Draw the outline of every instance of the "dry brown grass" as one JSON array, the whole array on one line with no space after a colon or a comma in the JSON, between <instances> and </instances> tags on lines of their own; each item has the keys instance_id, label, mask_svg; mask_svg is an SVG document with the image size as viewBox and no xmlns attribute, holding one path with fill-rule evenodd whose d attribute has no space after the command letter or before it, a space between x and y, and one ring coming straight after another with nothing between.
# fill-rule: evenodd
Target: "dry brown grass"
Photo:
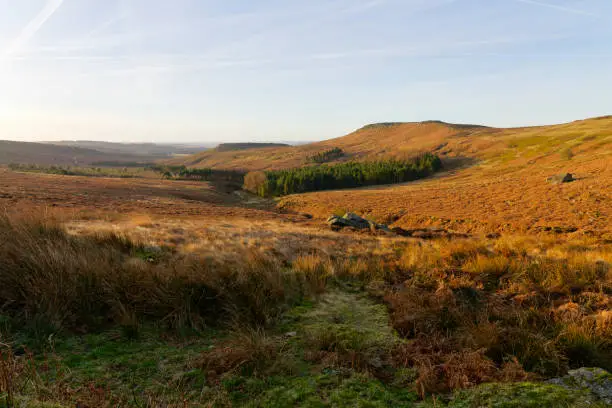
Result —
<instances>
[{"instance_id":1,"label":"dry brown grass","mask_svg":"<svg viewBox=\"0 0 612 408\"><path fill-rule=\"evenodd\" d=\"M153 179L131 179L99 178L28 173L18 173L0 168L0 208L5 207L9 209L43 209L50 208L80 219L90 219L121 218L127 214L136 217L153 215L171 217L249 217L259 219L282 218L269 203L263 200L257 200L247 203L238 194L229 194L219 190L213 185L207 182L180 181Z\"/></svg>"},{"instance_id":2,"label":"dry brown grass","mask_svg":"<svg viewBox=\"0 0 612 408\"><path fill-rule=\"evenodd\" d=\"M287 344L283 338L271 335L259 328L249 329L239 328L237 332L232 333L228 342L203 353L201 358L197 365L201 366L207 374L208 381L213 382L218 381L221 376L241 372L256 376L262 376L281 371L287 372L279 358Z\"/></svg>"},{"instance_id":3,"label":"dry brown grass","mask_svg":"<svg viewBox=\"0 0 612 408\"><path fill-rule=\"evenodd\" d=\"M612 319L609 312L612 305L612 246L592 237L506 236L499 239L465 239L428 241L336 233L291 222L235 219L186 220L147 215L118 220L68 221L68 234L54 219L21 219L5 215L0 220L0 300L2 313L42 333L59 330L86 332L117 325L127 333L137 330L142 323L155 323L169 329L221 324L240 329L235 341L221 345L205 355L199 365L218 378L228 373L249 372L259 375L292 368L269 366L282 360L285 340L264 331L290 306L310 295L319 295L334 287L365 290L388 305L393 326L405 341L378 356L385 347L375 346L377 359L398 368L416 368L421 395L495 381L514 381L558 375L575 366L594 365L612 369ZM306 339L311 348L307 357L316 362L376 373L370 362L370 348L344 347L336 333L321 331ZM181 236L185 240L168 245Z\"/></svg>"},{"instance_id":4,"label":"dry brown grass","mask_svg":"<svg viewBox=\"0 0 612 408\"><path fill-rule=\"evenodd\" d=\"M6 345L2 344L0 350L0 391L5 397L4 404L9 407L13 407L15 404L15 397L17 385L16 383L21 373L22 369L16 360L12 349Z\"/></svg>"},{"instance_id":5,"label":"dry brown grass","mask_svg":"<svg viewBox=\"0 0 612 408\"><path fill-rule=\"evenodd\" d=\"M598 365L608 369L612 366L612 338L610 330L609 308L612 304L612 271L609 260L611 246L543 242L538 254L527 255L522 249L523 238L488 245L470 240L449 244L441 242L408 249L399 260L399 269L408 271L409 278L398 288L388 291L386 297L391 309L394 326L403 336L414 340L399 349L400 362L419 368L421 392L435 392L508 377L512 362L514 377L523 379L528 375L555 376L572 367ZM558 258L559 253L564 253L566 257Z\"/></svg>"},{"instance_id":6,"label":"dry brown grass","mask_svg":"<svg viewBox=\"0 0 612 408\"><path fill-rule=\"evenodd\" d=\"M595 125L590 121L556 127L508 130L453 129L437 124L365 130L344 139L342 149L359 158L384 154L380 146L399 146L397 154L409 153L411 144L423 149L447 141L448 156L465 155L481 159L480 165L409 185L302 195L283 199L280 212L269 202L235 194L229 195L205 183L146 180L95 179L0 172L0 202L9 209L0 219L0 310L11 329L46 337L52 332L87 333L113 327L128 335L138 333L146 323L171 331L208 326L228 326L235 330L227 342L220 342L196 363L212 380L243 373L256 376L292 372L283 357L291 340L269 330L288 308L310 296L319 300L337 291L354 294L365 291L385 315L373 327L392 325L400 336L361 338L363 327L338 320L332 312L326 324L314 313L311 328L298 335L304 358L314 365L372 373L387 381L390 371L413 371L421 396L493 381L519 381L552 377L578 366L612 367L612 247L609 241L610 197L609 135L610 119ZM439 226L472 233L506 231L499 239L479 238L429 241L328 231L320 221L283 211L305 211L323 218L341 207L406 227ZM0 359L0 392L7 392L23 381L58 395L69 391L69 379L46 385L23 360L10 352ZM302 149L288 149L299 153L274 158L251 151L238 154L237 163L264 166L301 161ZM579 181L558 187L544 183L545 176L567 170L577 173ZM104 389L79 390L91 407L109 399ZM539 234L536 226L578 226L574 234ZM54 205L43 218L16 217L17 212ZM560 153L571 146L571 159Z\"/></svg>"},{"instance_id":7,"label":"dry brown grass","mask_svg":"<svg viewBox=\"0 0 612 408\"><path fill-rule=\"evenodd\" d=\"M246 249L232 262L153 251L118 234L101 234L85 237L72 236L51 221L35 219L19 220L2 215L0 221L0 299L3 313L26 325L42 325L50 329L89 330L112 325L135 324L140 321L155 321L172 328L195 327L234 320L247 324L267 325L287 305L302 298L305 290L309 287L308 277L287 273L280 259Z\"/></svg>"},{"instance_id":8,"label":"dry brown grass","mask_svg":"<svg viewBox=\"0 0 612 408\"><path fill-rule=\"evenodd\" d=\"M489 168L482 165L440 175L431 179L399 185L349 190L318 192L286 197L281 200L280 206L288 211L308 212L319 218L326 218L339 207L346 208L365 216L385 221L404 228L441 227L467 233L504 232L511 234L537 233L541 227L571 227L579 229L574 235L612 236L609 220L612 216L612 197L609 187L612 183L611 155L603 157L583 155L575 158L571 166L564 162L553 162L537 166L520 166L504 174L498 174L498 167ZM551 185L545 181L548 176L566 171L576 172L580 180L562 185Z\"/></svg>"},{"instance_id":9,"label":"dry brown grass","mask_svg":"<svg viewBox=\"0 0 612 408\"><path fill-rule=\"evenodd\" d=\"M523 381L560 375L570 368L595 365L610 369L612 365L612 335L609 310L612 303L612 278L609 260L612 248L592 240L568 242L558 238L539 240L533 237L511 237L492 241L471 240L418 243L407 241L394 251L352 258L328 257L311 254L298 257L291 266L301 274L313 276L319 293L339 280L359 281L372 295L384 297L389 306L394 327L408 341L395 346L389 356L382 359L399 367L412 367L418 370L417 384L422 395L473 386L484 382L499 381ZM305 341L310 348L306 355L309 360L326 365L346 366L369 371L368 360L352 348L344 351L335 332L327 330L306 334ZM533 244L536 252L526 250Z\"/></svg>"}]
</instances>

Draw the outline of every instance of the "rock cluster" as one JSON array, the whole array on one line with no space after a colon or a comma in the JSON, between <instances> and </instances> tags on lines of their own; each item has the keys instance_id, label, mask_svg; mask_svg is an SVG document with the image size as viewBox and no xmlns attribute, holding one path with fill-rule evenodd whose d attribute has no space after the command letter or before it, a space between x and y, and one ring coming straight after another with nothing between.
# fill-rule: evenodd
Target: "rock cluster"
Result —
<instances>
[{"instance_id":1,"label":"rock cluster","mask_svg":"<svg viewBox=\"0 0 612 408\"><path fill-rule=\"evenodd\" d=\"M369 230L373 232L382 231L382 232L391 234L392 232L387 225L379 224L361 217L353 213L349 212L342 217L335 215L328 218L327 222L330 226L332 230L337 231L347 227L353 228L357 230Z\"/></svg>"},{"instance_id":2,"label":"rock cluster","mask_svg":"<svg viewBox=\"0 0 612 408\"><path fill-rule=\"evenodd\" d=\"M391 228L386 225L373 222L348 211L343 217L333 215L327 219L327 223L333 231L339 231L345 228L352 229L358 231L369 231L377 234L394 235L406 237L410 237L423 239L446 238L456 237L455 238L467 237L469 235L452 232L441 228L428 228L406 229L397 227Z\"/></svg>"}]
</instances>

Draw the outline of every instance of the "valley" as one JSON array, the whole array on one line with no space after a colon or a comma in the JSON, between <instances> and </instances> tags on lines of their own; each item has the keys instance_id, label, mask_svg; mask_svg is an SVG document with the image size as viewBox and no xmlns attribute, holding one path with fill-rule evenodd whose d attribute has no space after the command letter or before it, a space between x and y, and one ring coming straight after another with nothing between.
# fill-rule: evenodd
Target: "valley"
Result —
<instances>
[{"instance_id":1,"label":"valley","mask_svg":"<svg viewBox=\"0 0 612 408\"><path fill-rule=\"evenodd\" d=\"M157 159L155 172L151 167L90 167L48 163L43 155L38 166L0 168L0 287L1 321L0 395L13 406L67 407L71 406L316 407L323 406L492 407L510 399L516 407L605 407L610 401L591 384L564 386L589 373L609 382L612 365L611 307L612 303L612 118L601 118L539 128L501 129L433 122L368 126L347 136L307 145L206 151L192 156ZM441 157L443 169L411 182L263 197L241 190L235 177L275 170L406 159L427 153ZM366 229L330 230L326 218L349 212L393 228L443 229L453 234L410 237ZM549 177L571 173L566 183Z\"/></svg>"}]
</instances>

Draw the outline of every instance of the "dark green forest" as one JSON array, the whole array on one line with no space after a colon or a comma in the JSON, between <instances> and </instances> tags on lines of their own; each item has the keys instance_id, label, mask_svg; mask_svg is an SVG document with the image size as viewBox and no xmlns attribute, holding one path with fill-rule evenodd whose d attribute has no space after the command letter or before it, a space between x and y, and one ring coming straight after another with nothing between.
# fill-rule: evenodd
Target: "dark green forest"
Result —
<instances>
[{"instance_id":1,"label":"dark green forest","mask_svg":"<svg viewBox=\"0 0 612 408\"><path fill-rule=\"evenodd\" d=\"M400 183L424 178L442 169L442 163L438 155L427 153L408 160L384 160L368 162L352 162L330 165L311 166L292 169L249 173L245 179L245 188L263 197L279 196L314 191L360 187L374 185Z\"/></svg>"}]
</instances>

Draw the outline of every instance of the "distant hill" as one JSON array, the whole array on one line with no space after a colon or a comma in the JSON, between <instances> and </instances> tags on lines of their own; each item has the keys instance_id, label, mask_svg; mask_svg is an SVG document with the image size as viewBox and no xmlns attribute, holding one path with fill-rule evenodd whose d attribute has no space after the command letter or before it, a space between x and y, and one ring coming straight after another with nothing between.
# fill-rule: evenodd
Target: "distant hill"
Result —
<instances>
[{"instance_id":1,"label":"distant hill","mask_svg":"<svg viewBox=\"0 0 612 408\"><path fill-rule=\"evenodd\" d=\"M393 122L367 125L345 136L328 140L294 146L284 146L273 148L252 148L241 151L230 151L223 149L217 149L171 160L172 164L181 164L185 166L256 170L274 169L303 166L311 162L310 158L315 155L337 147L345 153L335 161L376 159L376 158L393 156L400 157L413 155L420 152L433 151L453 139L459 142L462 137L469 135L491 134L498 130L482 126L449 124L437 121L413 123Z\"/></svg>"},{"instance_id":2,"label":"distant hill","mask_svg":"<svg viewBox=\"0 0 612 408\"><path fill-rule=\"evenodd\" d=\"M223 152L244 150L255 149L269 148L280 147L289 147L289 144L281 143L223 143L219 144L215 150L218 152Z\"/></svg>"},{"instance_id":3,"label":"distant hill","mask_svg":"<svg viewBox=\"0 0 612 408\"><path fill-rule=\"evenodd\" d=\"M45 142L43 143L61 146L68 146L81 148L92 149L102 152L117 154L130 154L144 156L169 157L169 156L194 154L211 148L214 145L198 144L167 144L145 143L118 143L98 141L76 140L78 141L61 141Z\"/></svg>"},{"instance_id":4,"label":"distant hill","mask_svg":"<svg viewBox=\"0 0 612 408\"><path fill-rule=\"evenodd\" d=\"M425 152L434 152L447 161L455 159L467 159L473 162L497 159L506 162L517 160L521 162L536 159L540 156L568 154L568 150L595 149L599 151L610 147L612 118L602 117L557 125L515 128L497 128L475 125L446 123L441 121L376 123L365 126L345 136L318 142L301 145L239 151L221 151L217 149L171 160L172 164L182 164L188 166L232 169L261 170L287 168L308 165L312 156L334 148L341 149L345 153L334 161L361 160L372 160L391 157L405 157Z\"/></svg>"},{"instance_id":5,"label":"distant hill","mask_svg":"<svg viewBox=\"0 0 612 408\"><path fill-rule=\"evenodd\" d=\"M27 164L56 165L90 165L99 162L138 162L151 161L157 158L152 156L119 153L117 152L103 152L98 150L69 146L61 146L42 143L38 143L7 141L0 140L0 164L18 163Z\"/></svg>"}]
</instances>

